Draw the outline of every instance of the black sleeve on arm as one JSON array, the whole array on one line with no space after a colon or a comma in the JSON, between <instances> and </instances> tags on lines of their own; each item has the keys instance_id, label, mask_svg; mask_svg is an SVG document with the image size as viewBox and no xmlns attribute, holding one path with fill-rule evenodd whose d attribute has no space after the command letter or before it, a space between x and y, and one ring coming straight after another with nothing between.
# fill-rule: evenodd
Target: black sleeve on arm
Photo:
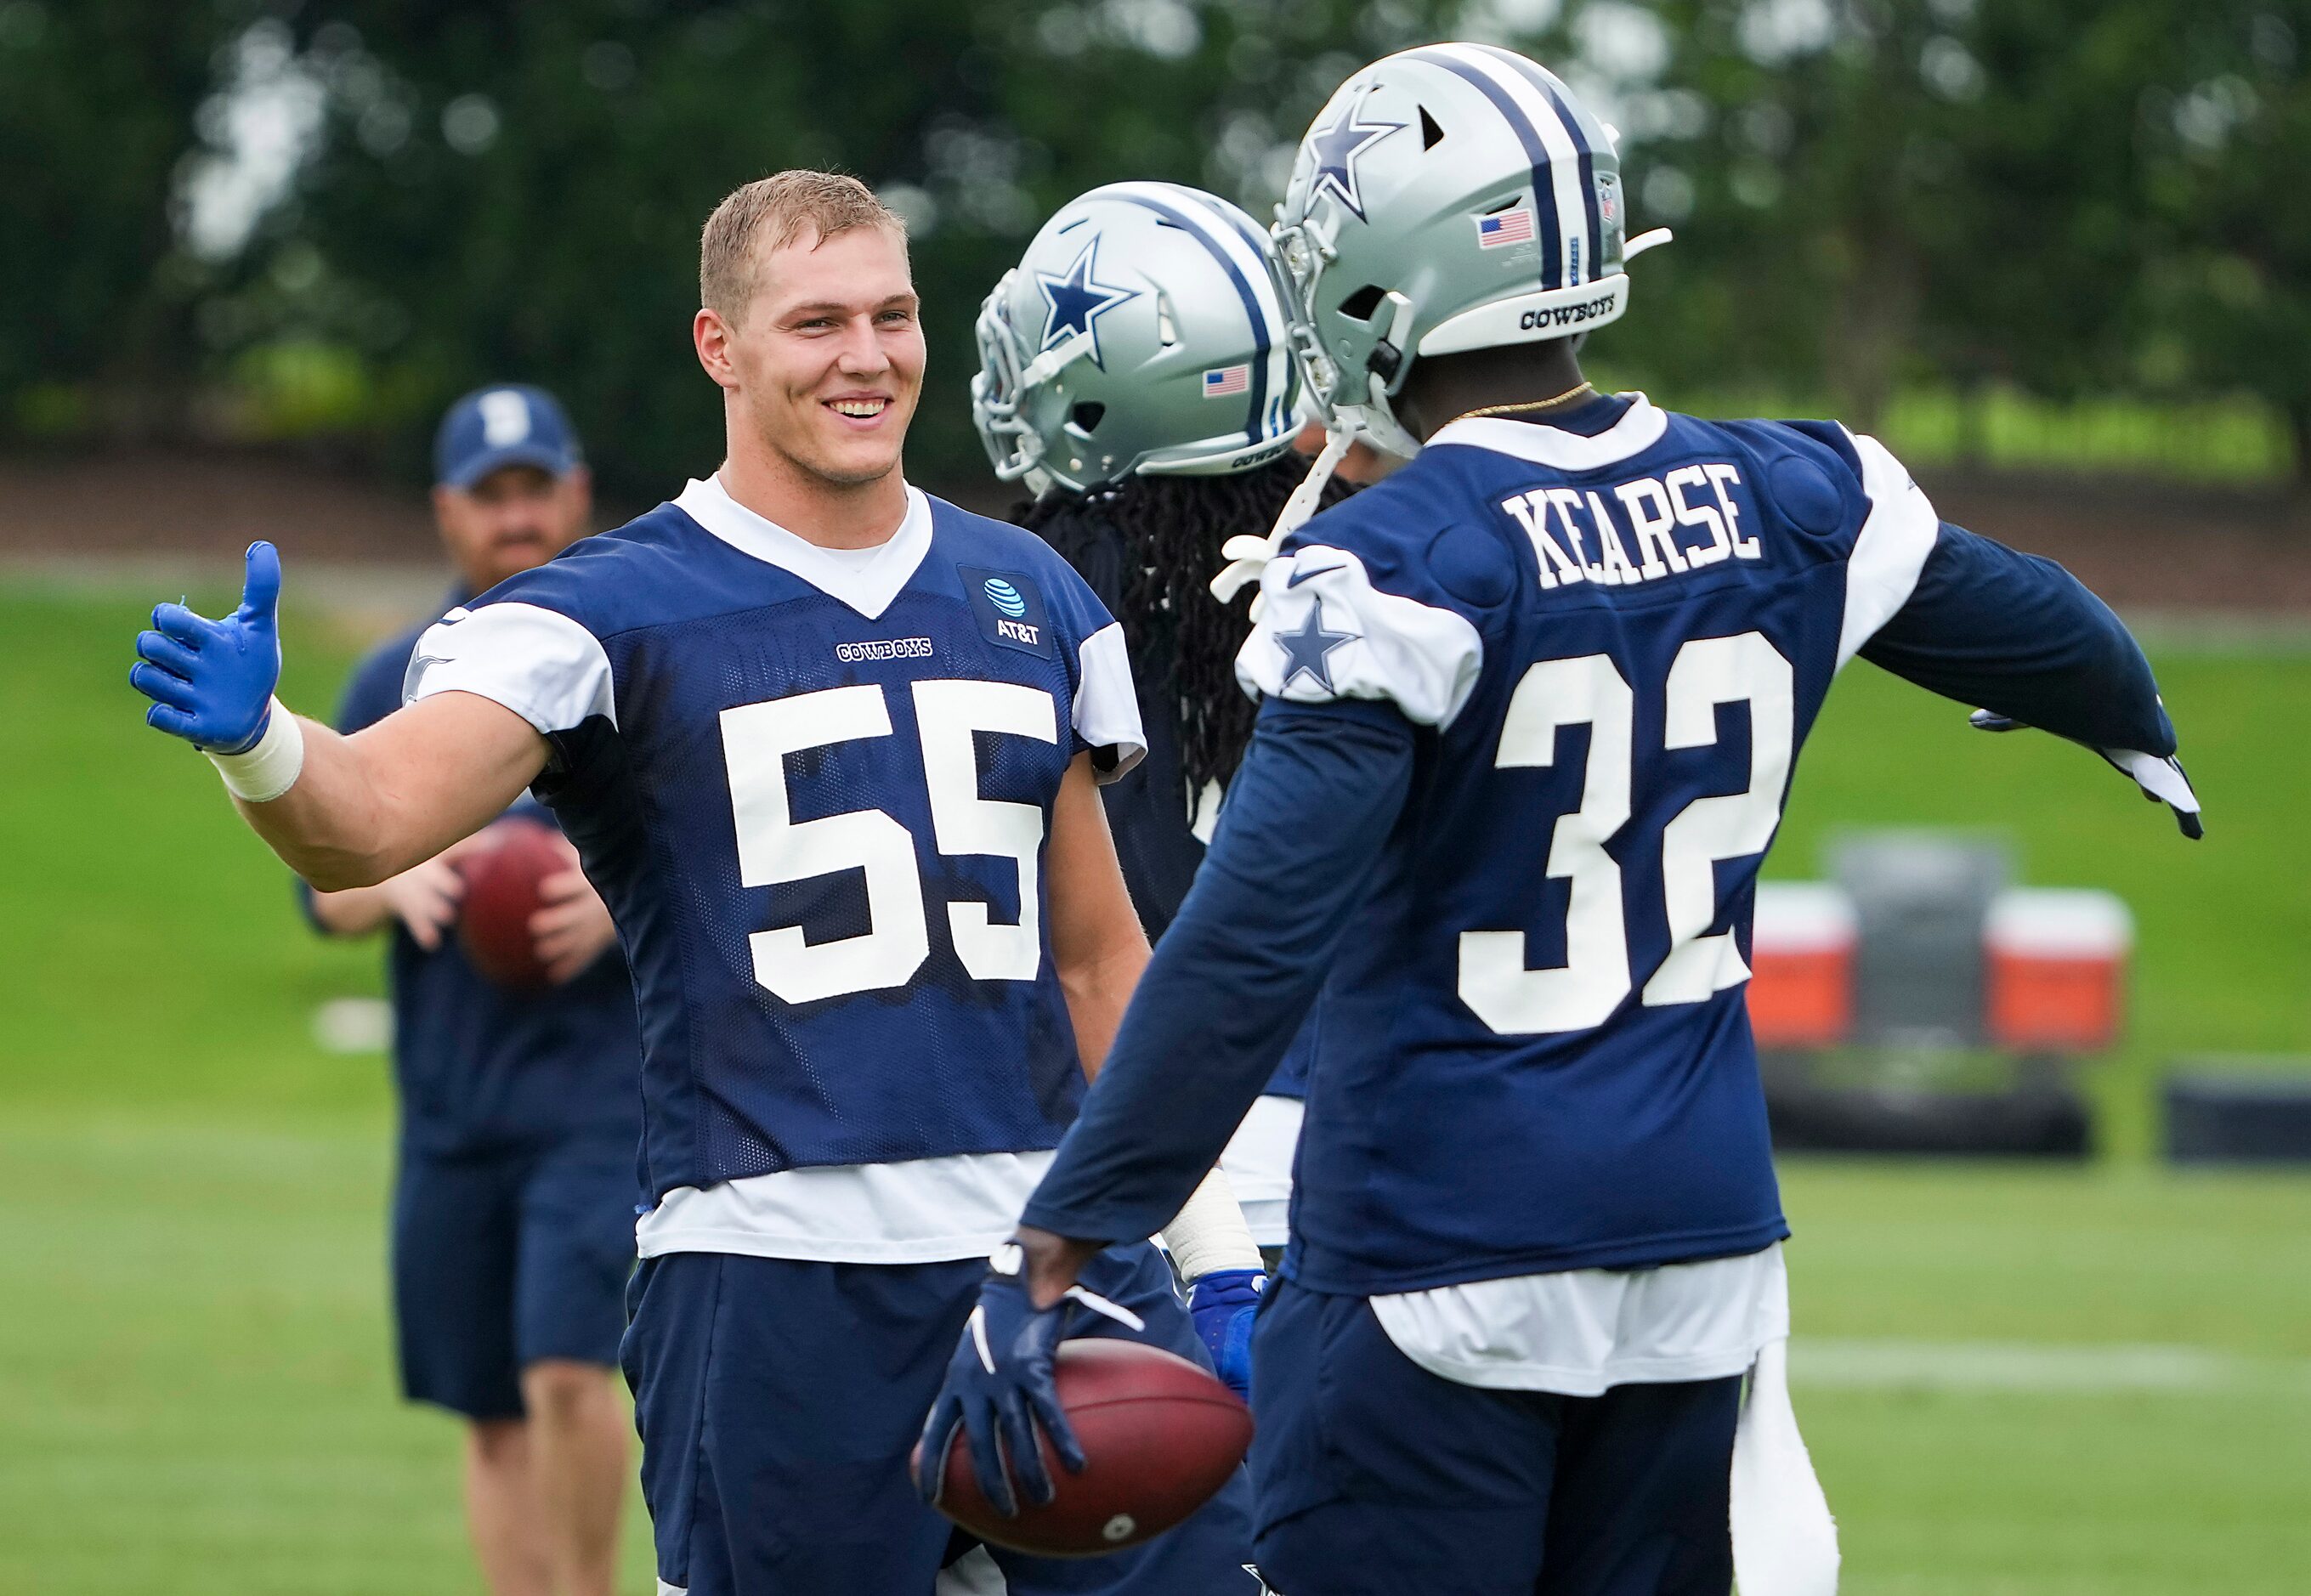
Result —
<instances>
[{"instance_id":1,"label":"black sleeve on arm","mask_svg":"<svg viewBox=\"0 0 2311 1596\"><path fill-rule=\"evenodd\" d=\"M1943 522L1912 596L1886 625L1858 650L1862 658L1930 691L2095 747L2133 750L2165 758L2176 747L2148 659L2115 613L2059 565Z\"/></svg>"},{"instance_id":2,"label":"black sleeve on arm","mask_svg":"<svg viewBox=\"0 0 2311 1596\"><path fill-rule=\"evenodd\" d=\"M1391 704L1359 700L1303 707L1269 701L1228 795L1202 868L1137 988L1106 1063L1024 1215L1024 1223L1066 1236L1114 1242L1148 1237L1172 1219L1214 1164L1295 1034L1315 999L1401 808L1413 771L1417 729Z\"/></svg>"}]
</instances>

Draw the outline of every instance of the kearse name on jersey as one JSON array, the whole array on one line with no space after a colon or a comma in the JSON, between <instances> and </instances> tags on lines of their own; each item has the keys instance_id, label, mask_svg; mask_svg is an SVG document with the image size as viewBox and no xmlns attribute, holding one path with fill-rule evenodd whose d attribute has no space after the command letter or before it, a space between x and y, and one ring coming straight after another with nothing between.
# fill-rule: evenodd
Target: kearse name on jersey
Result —
<instances>
[{"instance_id":1,"label":"kearse name on jersey","mask_svg":"<svg viewBox=\"0 0 2311 1596\"><path fill-rule=\"evenodd\" d=\"M1756 536L1744 534L1740 510L1727 489L1740 483L1738 468L1729 462L1682 466L1661 477L1640 478L1603 490L1547 486L1501 500L1534 545L1543 589L1585 581L1611 586L1649 581L1732 559L1758 560L1763 553ZM1621 520L1608 508L1607 493L1619 503ZM1679 541L1687 530L1697 536Z\"/></svg>"}]
</instances>

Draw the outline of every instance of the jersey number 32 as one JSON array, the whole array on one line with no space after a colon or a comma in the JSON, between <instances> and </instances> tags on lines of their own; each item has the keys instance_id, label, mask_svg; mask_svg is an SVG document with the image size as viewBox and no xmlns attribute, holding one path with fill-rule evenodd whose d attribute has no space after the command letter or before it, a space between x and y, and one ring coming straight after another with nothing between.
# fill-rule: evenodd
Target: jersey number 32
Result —
<instances>
[{"instance_id":1,"label":"jersey number 32","mask_svg":"<svg viewBox=\"0 0 2311 1596\"><path fill-rule=\"evenodd\" d=\"M1580 807L1556 821L1547 875L1569 880L1565 964L1529 970L1523 930L1467 930L1459 937L1459 992L1466 1005L1497 1033L1564 1033L1601 1025L1628 997L1633 984L1620 866L1604 846L1631 818L1634 693L1610 656L1592 654L1535 663L1519 682L1503 720L1496 767L1545 767L1554 763L1558 729L1585 723L1592 732ZM1700 1002L1750 976L1731 930L1706 935L1718 912L1714 862L1762 853L1773 839L1789 773L1794 731L1792 671L1786 658L1759 632L1689 641L1679 650L1665 682L1665 746L1695 749L1716 743L1716 707L1746 701L1751 718L1749 781L1743 792L1696 798L1668 822L1660 845L1670 950L1644 984L1641 1000L1648 1007Z\"/></svg>"}]
</instances>

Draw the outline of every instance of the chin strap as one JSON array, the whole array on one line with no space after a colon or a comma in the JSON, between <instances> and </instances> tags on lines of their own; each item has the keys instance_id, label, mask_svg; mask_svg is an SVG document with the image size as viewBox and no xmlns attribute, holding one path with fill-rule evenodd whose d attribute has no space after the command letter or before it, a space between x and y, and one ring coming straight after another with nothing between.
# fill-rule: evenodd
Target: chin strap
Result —
<instances>
[{"instance_id":1,"label":"chin strap","mask_svg":"<svg viewBox=\"0 0 2311 1596\"><path fill-rule=\"evenodd\" d=\"M1673 241L1674 234L1668 227L1658 227L1627 239L1624 245L1623 258L1625 263L1651 249Z\"/></svg>"},{"instance_id":2,"label":"chin strap","mask_svg":"<svg viewBox=\"0 0 2311 1596\"><path fill-rule=\"evenodd\" d=\"M1336 423L1306 475L1285 503L1271 531L1264 536L1244 534L1229 538L1220 552L1230 562L1209 583L1211 592L1225 605L1247 585L1256 584L1268 563L1275 557L1284 540L1313 517L1327 485L1359 434L1355 425ZM1257 615L1260 601L1255 594L1252 614Z\"/></svg>"}]
</instances>

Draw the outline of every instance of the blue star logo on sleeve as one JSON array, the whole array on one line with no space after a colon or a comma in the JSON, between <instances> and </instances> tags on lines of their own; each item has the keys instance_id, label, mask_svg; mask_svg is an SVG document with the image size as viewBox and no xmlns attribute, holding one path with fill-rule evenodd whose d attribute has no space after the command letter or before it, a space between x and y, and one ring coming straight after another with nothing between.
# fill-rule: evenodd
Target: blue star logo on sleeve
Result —
<instances>
[{"instance_id":1,"label":"blue star logo on sleeve","mask_svg":"<svg viewBox=\"0 0 2311 1596\"><path fill-rule=\"evenodd\" d=\"M1091 356L1095 366L1105 369L1098 344L1096 323L1100 315L1138 296L1139 291L1097 283L1095 257L1098 238L1094 233L1062 276L1037 271L1036 280L1050 310L1041 347L1047 352L1074 336L1089 336L1092 344Z\"/></svg>"},{"instance_id":2,"label":"blue star logo on sleeve","mask_svg":"<svg viewBox=\"0 0 2311 1596\"><path fill-rule=\"evenodd\" d=\"M1311 677L1321 691L1329 694L1337 691L1330 672L1329 658L1338 649L1360 638L1361 632L1327 631L1322 624L1321 603L1312 603L1302 625L1295 632L1278 631L1271 635L1286 655L1286 668L1278 692L1288 692L1295 679L1304 673Z\"/></svg>"},{"instance_id":3,"label":"blue star logo on sleeve","mask_svg":"<svg viewBox=\"0 0 2311 1596\"><path fill-rule=\"evenodd\" d=\"M1361 222L1365 216L1355 162L1366 149L1391 133L1401 130L1406 124L1361 121L1358 103L1351 102L1330 126L1319 129L1309 135L1309 145L1318 162L1313 194L1331 193Z\"/></svg>"}]
</instances>

